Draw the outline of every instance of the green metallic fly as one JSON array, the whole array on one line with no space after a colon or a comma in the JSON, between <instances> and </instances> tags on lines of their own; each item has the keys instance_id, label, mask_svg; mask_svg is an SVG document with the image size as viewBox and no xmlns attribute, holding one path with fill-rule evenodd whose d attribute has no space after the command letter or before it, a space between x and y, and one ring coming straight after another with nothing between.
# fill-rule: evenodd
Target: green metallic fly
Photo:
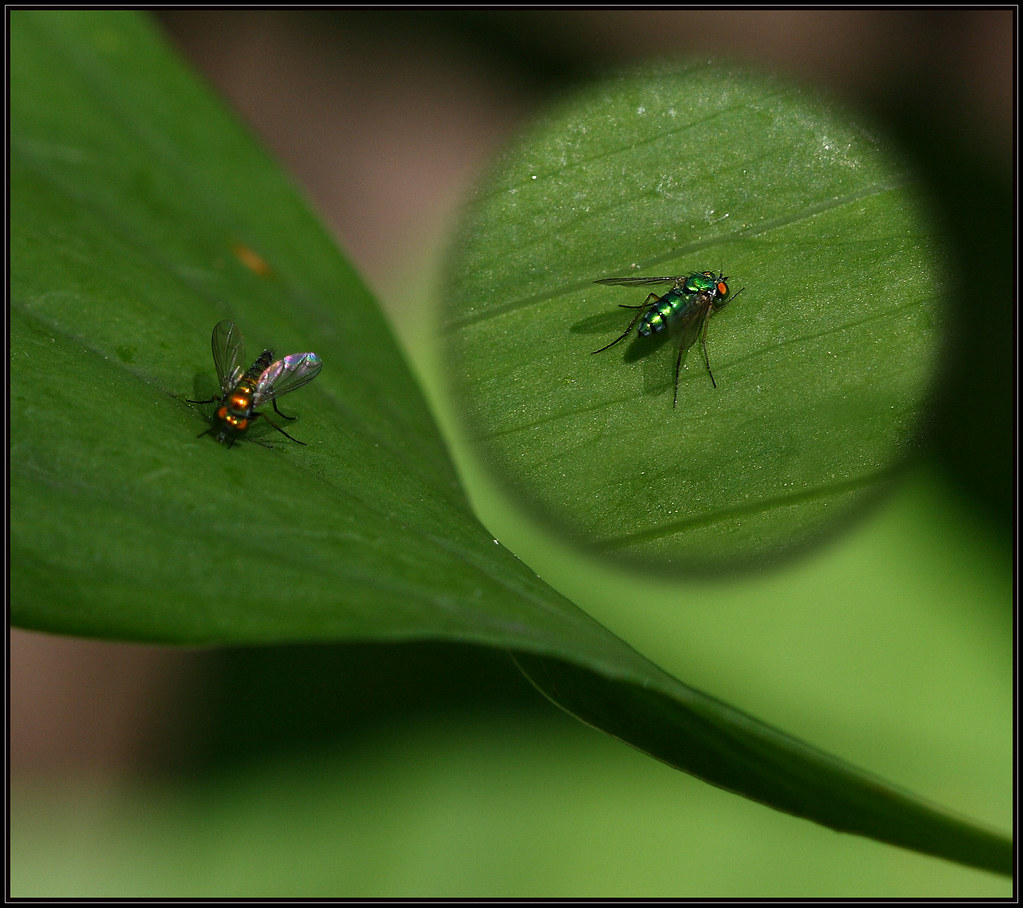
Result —
<instances>
[{"instance_id":1,"label":"green metallic fly","mask_svg":"<svg viewBox=\"0 0 1023 908\"><path fill-rule=\"evenodd\" d=\"M603 352L626 338L638 322L637 334L644 337L678 326L682 331L675 368L674 408L677 403L679 372L686 353L699 336L708 373L715 388L716 382L711 371L706 346L707 329L711 315L723 308L729 300L742 293L743 287L732 296L728 283L729 278L721 273L706 271L671 277L630 277L601 279L593 283L613 285L646 285L670 282L674 286L661 296L651 292L644 303L636 306L619 304L621 308L639 309L622 336L592 353Z\"/></svg>"}]
</instances>

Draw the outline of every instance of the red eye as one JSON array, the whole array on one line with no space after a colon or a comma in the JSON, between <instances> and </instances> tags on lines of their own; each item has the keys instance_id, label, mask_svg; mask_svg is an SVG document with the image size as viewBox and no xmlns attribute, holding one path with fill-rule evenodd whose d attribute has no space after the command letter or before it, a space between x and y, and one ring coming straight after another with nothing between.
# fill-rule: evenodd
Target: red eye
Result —
<instances>
[{"instance_id":1,"label":"red eye","mask_svg":"<svg viewBox=\"0 0 1023 908\"><path fill-rule=\"evenodd\" d=\"M718 282L717 286L717 290L720 295L725 296L728 292L728 288L726 284L722 282Z\"/></svg>"}]
</instances>

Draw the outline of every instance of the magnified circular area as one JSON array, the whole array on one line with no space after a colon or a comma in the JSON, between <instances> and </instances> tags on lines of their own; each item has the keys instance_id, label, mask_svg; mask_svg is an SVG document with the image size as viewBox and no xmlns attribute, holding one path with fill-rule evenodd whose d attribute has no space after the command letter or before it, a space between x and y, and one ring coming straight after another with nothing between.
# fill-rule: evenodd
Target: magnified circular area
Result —
<instances>
[{"instance_id":1,"label":"magnified circular area","mask_svg":"<svg viewBox=\"0 0 1023 908\"><path fill-rule=\"evenodd\" d=\"M549 112L498 163L469 206L447 281L443 332L455 401L470 440L495 476L530 509L580 543L615 559L672 571L732 571L796 551L835 527L886 485L914 452L940 349L943 299L937 244L918 203L913 178L877 133L836 110L829 100L777 79L710 63L682 70L623 75L586 89Z\"/></svg>"}]
</instances>

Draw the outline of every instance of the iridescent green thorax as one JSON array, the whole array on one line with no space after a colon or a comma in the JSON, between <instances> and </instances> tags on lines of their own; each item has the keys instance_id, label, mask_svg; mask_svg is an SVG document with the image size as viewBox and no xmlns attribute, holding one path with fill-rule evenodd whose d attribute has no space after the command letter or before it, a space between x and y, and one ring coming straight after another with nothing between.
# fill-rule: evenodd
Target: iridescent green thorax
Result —
<instances>
[{"instance_id":1,"label":"iridescent green thorax","mask_svg":"<svg viewBox=\"0 0 1023 908\"><path fill-rule=\"evenodd\" d=\"M719 280L713 273L709 272L700 273L695 272L688 275L682 282L682 286L674 288L674 290L668 292L680 292L687 295L703 292L710 292L717 296L717 289Z\"/></svg>"}]
</instances>

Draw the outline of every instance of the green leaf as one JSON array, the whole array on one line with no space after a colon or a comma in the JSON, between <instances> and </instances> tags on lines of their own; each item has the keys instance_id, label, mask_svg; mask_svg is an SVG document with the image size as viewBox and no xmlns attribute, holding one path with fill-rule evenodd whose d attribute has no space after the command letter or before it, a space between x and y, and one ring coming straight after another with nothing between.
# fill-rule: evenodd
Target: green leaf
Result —
<instances>
[{"instance_id":1,"label":"green leaf","mask_svg":"<svg viewBox=\"0 0 1023 908\"><path fill-rule=\"evenodd\" d=\"M11 619L23 628L125 640L194 643L439 639L509 648L541 689L571 710L657 756L718 785L826 824L1004 872L1010 867L1011 842L965 822L954 820L677 682L560 596L486 532L469 509L430 414L377 307L280 171L179 63L142 17L124 12L14 11L11 21ZM277 342L287 352L314 349L325 360L322 374L285 407L299 419L287 427L306 447L264 434L272 450L244 440L230 450L199 434L208 426L202 409L186 401L215 392L208 332L228 316L258 344ZM751 760L772 770L747 780Z\"/></svg>"},{"instance_id":2,"label":"green leaf","mask_svg":"<svg viewBox=\"0 0 1023 908\"><path fill-rule=\"evenodd\" d=\"M457 389L469 429L499 475L543 516L607 555L666 568L729 570L793 550L812 540L886 484L908 455L920 423L938 352L941 299L936 247L906 173L875 136L834 112L828 102L771 78L702 63L684 70L625 75L585 89L546 117L506 155L474 202L453 270L447 331ZM728 274L733 297L709 322L706 344L717 387L710 381L697 340L679 377L677 409L671 409L678 333L639 338L589 356L624 332L639 305L670 286L595 286L597 278L676 275L710 270Z\"/></svg>"}]
</instances>

